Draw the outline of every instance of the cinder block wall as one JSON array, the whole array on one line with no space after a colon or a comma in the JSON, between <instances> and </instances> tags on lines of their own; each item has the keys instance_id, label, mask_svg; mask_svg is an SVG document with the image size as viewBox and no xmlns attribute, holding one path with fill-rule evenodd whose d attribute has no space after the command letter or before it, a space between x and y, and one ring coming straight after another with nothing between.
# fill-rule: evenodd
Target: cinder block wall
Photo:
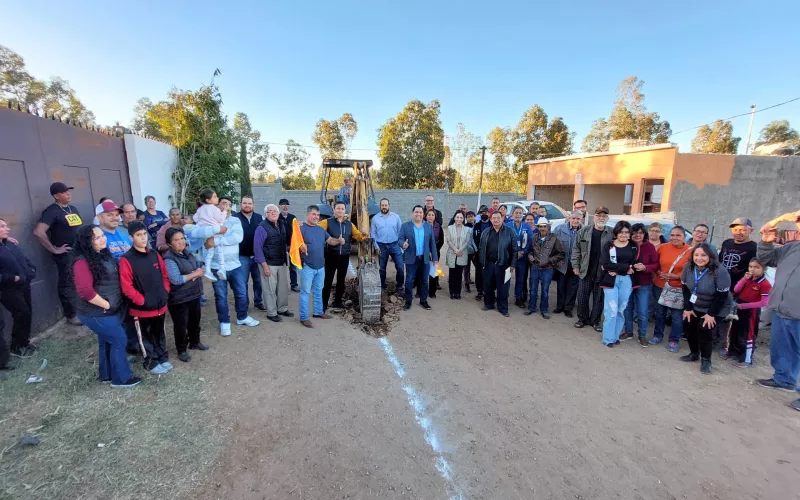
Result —
<instances>
[{"instance_id":1,"label":"cinder block wall","mask_svg":"<svg viewBox=\"0 0 800 500\"><path fill-rule=\"evenodd\" d=\"M760 238L758 230L764 223L781 214L800 209L800 157L736 156L733 170L729 180L721 179L719 184L706 183L700 189L693 183L679 180L674 184L670 208L676 211L678 221L690 230L697 223L705 223L714 226L714 236L712 242L718 245L724 240L731 237L728 225L735 217L746 217L752 219L755 229L751 237L758 242Z\"/></svg>"},{"instance_id":2,"label":"cinder block wall","mask_svg":"<svg viewBox=\"0 0 800 500\"><path fill-rule=\"evenodd\" d=\"M375 190L376 202L382 198L389 198L391 210L397 213L404 221L410 219L411 209L418 204L424 206L425 197L433 194L435 207L441 211L446 223L461 203L466 203L470 210L476 211L478 198L477 193L449 193L445 190ZM266 204L273 203L277 204L280 198L288 199L292 208L291 211L296 215L304 214L307 206L320 203L319 191L285 191L279 183L270 184L253 184L252 188L257 209L262 213ZM489 205L492 197L497 196L503 201L516 201L522 199L520 195L513 193L482 193L481 198L481 204Z\"/></svg>"}]
</instances>

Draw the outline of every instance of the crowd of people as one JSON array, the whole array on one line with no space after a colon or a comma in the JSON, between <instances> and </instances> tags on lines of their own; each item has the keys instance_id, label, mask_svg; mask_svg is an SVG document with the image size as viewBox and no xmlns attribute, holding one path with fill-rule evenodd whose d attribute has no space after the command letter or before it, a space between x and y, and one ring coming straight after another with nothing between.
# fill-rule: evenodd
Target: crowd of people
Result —
<instances>
[{"instance_id":1,"label":"crowd of people","mask_svg":"<svg viewBox=\"0 0 800 500\"><path fill-rule=\"evenodd\" d=\"M746 369L753 364L761 308L769 305L774 317L770 353L775 377L758 383L781 390L795 390L800 363L800 304L792 291L800 291L800 245L775 246L775 226L784 220L800 225L800 212L782 216L764 225L758 245L750 239L754 227L748 218L738 218L730 223L731 236L718 249L708 242L709 226L698 223L687 240L684 227L673 226L665 239L661 225L621 221L610 227L608 207L600 206L588 217L586 200L576 200L567 219L553 229L545 208L534 203L527 212L515 205L510 215L497 197L474 213L462 204L446 225L430 194L422 205L413 206L410 220L404 223L385 197L370 224L370 235L378 252L382 289L388 289L387 268L391 258L396 272L395 293L404 298L403 310L410 310L415 296L423 309L431 309L430 301L443 287L438 278L446 274L450 300L459 300L474 287L483 311L495 310L508 318L512 277L514 304L529 315L577 317L575 328L590 327L602 335L602 345L612 348L636 335L642 348L661 344L668 326L667 350L677 353L684 338L690 351L679 360L700 363L700 373L711 373L714 345L719 346L719 357ZM99 379L116 387L130 387L140 383L129 364L139 354L145 370L157 375L173 370L166 345L165 318L170 313L179 361L190 362L189 350L208 350L201 341L202 279L211 281L221 337L232 333L227 288L232 290L237 325L255 327L260 322L249 315L251 279L254 306L275 323L294 316L288 304L289 290L299 293L299 320L304 327L313 328L312 318L325 320L346 307L343 297L352 244L367 239L348 218L349 184L343 187L333 206L333 217L321 221L317 205L308 206L302 224L291 212L287 198L266 206L263 217L256 212L253 197L243 196L239 212L232 213L233 201L208 189L199 193L197 211L191 219L172 207L168 216L156 208L155 197L145 197L145 211L104 198L96 205L93 224L85 225L77 208L70 204L72 187L56 182L49 188L55 202L45 209L33 233L52 256L58 272L58 294L67 322L85 325L98 335ZM0 219L0 301L13 317L10 348L0 334L0 367L8 369L8 353L25 358L36 351L30 340L32 310L30 285L37 271ZM295 230L303 237L295 262L288 254ZM769 266L777 267L774 292L764 273ZM549 294L552 281L556 282L555 308L551 311ZM649 321L654 320L653 336L647 339Z\"/></svg>"}]
</instances>

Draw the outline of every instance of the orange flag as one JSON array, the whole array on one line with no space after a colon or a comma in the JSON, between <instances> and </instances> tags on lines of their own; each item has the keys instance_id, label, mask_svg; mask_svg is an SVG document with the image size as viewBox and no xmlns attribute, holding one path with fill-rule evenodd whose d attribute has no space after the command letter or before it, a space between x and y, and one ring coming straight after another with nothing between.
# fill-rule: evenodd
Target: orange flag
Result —
<instances>
[{"instance_id":1,"label":"orange flag","mask_svg":"<svg viewBox=\"0 0 800 500\"><path fill-rule=\"evenodd\" d=\"M304 241L297 218L294 218L292 224L292 238L291 238L289 254L291 263L297 268L302 269L302 264L300 252L300 247L304 245Z\"/></svg>"}]
</instances>

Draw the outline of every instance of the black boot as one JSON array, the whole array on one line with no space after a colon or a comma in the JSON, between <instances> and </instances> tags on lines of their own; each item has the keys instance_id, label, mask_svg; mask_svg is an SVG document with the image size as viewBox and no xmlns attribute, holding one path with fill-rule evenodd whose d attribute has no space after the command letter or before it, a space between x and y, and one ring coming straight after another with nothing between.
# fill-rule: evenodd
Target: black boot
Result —
<instances>
[{"instance_id":1,"label":"black boot","mask_svg":"<svg viewBox=\"0 0 800 500\"><path fill-rule=\"evenodd\" d=\"M700 357L698 353L690 353L690 354L680 357L679 360L685 362L694 362L699 361Z\"/></svg>"},{"instance_id":2,"label":"black boot","mask_svg":"<svg viewBox=\"0 0 800 500\"><path fill-rule=\"evenodd\" d=\"M701 361L701 373L704 374L711 374L712 372L712 363L710 358L702 358Z\"/></svg>"}]
</instances>

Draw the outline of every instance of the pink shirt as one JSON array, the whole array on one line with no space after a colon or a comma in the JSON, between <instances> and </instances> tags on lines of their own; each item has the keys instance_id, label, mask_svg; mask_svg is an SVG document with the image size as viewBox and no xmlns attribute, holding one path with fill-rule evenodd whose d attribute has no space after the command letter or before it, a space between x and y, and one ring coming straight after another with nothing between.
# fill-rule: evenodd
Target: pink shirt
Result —
<instances>
[{"instance_id":1,"label":"pink shirt","mask_svg":"<svg viewBox=\"0 0 800 500\"><path fill-rule=\"evenodd\" d=\"M193 217L193 220L200 226L207 226L222 225L225 221L225 215L218 207L212 204L203 204L196 212Z\"/></svg>"}]
</instances>

